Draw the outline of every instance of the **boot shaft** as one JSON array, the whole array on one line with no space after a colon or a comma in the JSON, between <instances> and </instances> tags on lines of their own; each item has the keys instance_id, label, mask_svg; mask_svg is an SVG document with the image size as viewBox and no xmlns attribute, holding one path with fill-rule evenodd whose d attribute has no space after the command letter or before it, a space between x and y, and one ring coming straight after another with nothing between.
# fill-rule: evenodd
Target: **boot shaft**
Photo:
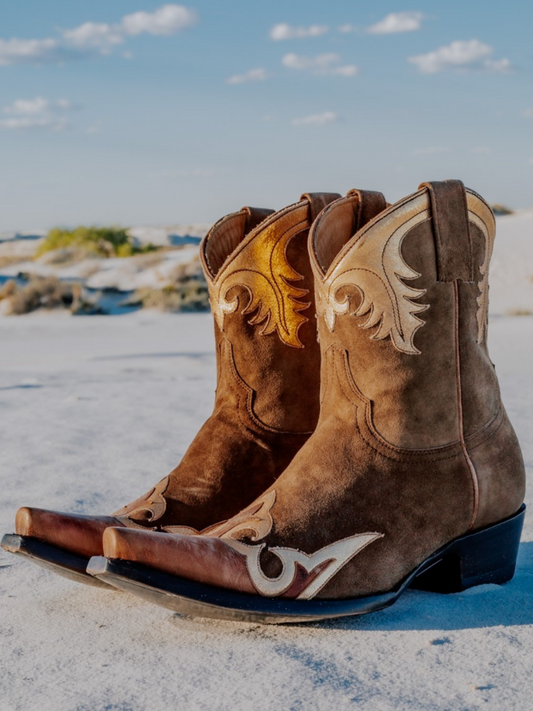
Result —
<instances>
[{"instance_id":1,"label":"boot shaft","mask_svg":"<svg viewBox=\"0 0 533 711\"><path fill-rule=\"evenodd\" d=\"M339 197L335 194L307 194L297 203L275 213L248 208L227 216L217 223L206 236L201 246L201 256L208 284L215 325L218 365L216 409L227 407L235 410L236 404L247 426L258 430L293 433L311 433L316 425L319 411L320 352L317 341L312 272L307 247L308 232L315 217L325 205Z\"/></svg>"},{"instance_id":2,"label":"boot shaft","mask_svg":"<svg viewBox=\"0 0 533 711\"><path fill-rule=\"evenodd\" d=\"M515 512L523 500L524 472L520 449L501 402L497 377L487 349L488 271L495 233L494 215L483 199L457 181L423 184L418 192L381 211L357 231L357 217L369 201L368 193L355 191L328 207L316 222L310 236L322 357L322 399L321 420L340 412L340 382L357 394L361 405L342 414L360 427L383 450L406 459L435 451L435 457L461 447L474 494L472 524L480 526ZM332 255L330 234L337 233L338 252Z\"/></svg>"}]
</instances>

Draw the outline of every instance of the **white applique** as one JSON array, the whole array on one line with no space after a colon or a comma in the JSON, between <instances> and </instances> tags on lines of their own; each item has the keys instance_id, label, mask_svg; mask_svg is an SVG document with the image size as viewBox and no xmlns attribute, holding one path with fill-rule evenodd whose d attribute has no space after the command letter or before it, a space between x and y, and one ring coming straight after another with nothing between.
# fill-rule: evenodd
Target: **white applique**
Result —
<instances>
[{"instance_id":1,"label":"white applique","mask_svg":"<svg viewBox=\"0 0 533 711\"><path fill-rule=\"evenodd\" d=\"M330 331L334 331L337 316L349 313L350 307L348 294L337 300L338 292L344 287L351 286L357 288L361 295L361 303L353 313L357 316L369 315L362 328L378 327L370 338L380 340L390 336L393 345L403 353L420 354L413 342L415 333L425 323L416 315L426 310L429 306L412 301L423 296L427 290L410 287L404 282L422 276L405 262L401 249L404 238L417 225L430 218L429 196L425 192L385 217L376 225L370 227L349 249L335 267L322 278L316 279L317 312L322 315Z\"/></svg>"},{"instance_id":2,"label":"white applique","mask_svg":"<svg viewBox=\"0 0 533 711\"><path fill-rule=\"evenodd\" d=\"M265 542L255 546L237 539L244 533L249 540L257 541L267 536L272 531L273 521L270 512L276 500L276 491L272 490L261 497L236 517L210 530L207 535L218 535L229 546L245 557L248 572L254 586L260 594L270 597L282 595L295 582L299 567L305 570L310 576L310 581L297 596L297 599L312 599L344 565L373 541L384 536L379 533L363 533L339 540L311 554L284 547L267 547ZM280 558L282 565L282 572L275 578L266 577L261 567L260 557L264 549ZM311 575L318 566L323 566L316 576Z\"/></svg>"}]
</instances>

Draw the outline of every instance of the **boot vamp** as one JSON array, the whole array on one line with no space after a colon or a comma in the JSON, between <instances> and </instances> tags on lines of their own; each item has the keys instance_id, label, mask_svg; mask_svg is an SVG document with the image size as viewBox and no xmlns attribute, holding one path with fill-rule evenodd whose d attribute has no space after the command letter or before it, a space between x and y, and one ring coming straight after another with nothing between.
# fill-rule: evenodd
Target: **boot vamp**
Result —
<instances>
[{"instance_id":1,"label":"boot vamp","mask_svg":"<svg viewBox=\"0 0 533 711\"><path fill-rule=\"evenodd\" d=\"M120 526L121 522L111 516L90 516L64 513L37 508L23 507L18 510L16 517L15 528L18 535L35 538L79 556L90 558L91 556L102 555L102 534L108 526Z\"/></svg>"},{"instance_id":2,"label":"boot vamp","mask_svg":"<svg viewBox=\"0 0 533 711\"><path fill-rule=\"evenodd\" d=\"M118 531L117 536L129 542L118 554L111 543L105 555L133 560L179 576L243 592L298 598L349 598L386 592L395 586L430 554L446 543L467 531L472 511L472 491L460 446L408 454L391 449L386 456L356 431L343 434L340 420L332 415L325 420L272 487L239 514L195 537L160 535L151 542L135 535L135 531Z\"/></svg>"},{"instance_id":3,"label":"boot vamp","mask_svg":"<svg viewBox=\"0 0 533 711\"><path fill-rule=\"evenodd\" d=\"M123 525L136 528L140 526L148 529L173 533L195 533L219 521L230 518L272 484L289 463L306 440L308 436L264 432L259 434L251 431L235 420L235 413L216 412L203 426L177 467L148 493L115 513Z\"/></svg>"},{"instance_id":4,"label":"boot vamp","mask_svg":"<svg viewBox=\"0 0 533 711\"><path fill-rule=\"evenodd\" d=\"M294 578L302 566L312 578L312 571L326 560L333 561L322 575L322 585L312 597L341 598L375 594L390 590L428 556L443 545L468 530L473 506L472 485L461 448L457 445L435 451L400 453L392 448L387 456L378 450L376 443L365 441L359 431L351 431L348 436L342 436L341 423L332 415L317 431L272 488L276 498L268 514L273 519L270 531L257 542L265 545L260 561L264 574L268 577L280 575L280 558L284 567L292 567ZM241 521L239 539L246 535L245 524ZM292 554L279 553L278 548L291 550ZM223 536L236 536L230 529Z\"/></svg>"}]
</instances>

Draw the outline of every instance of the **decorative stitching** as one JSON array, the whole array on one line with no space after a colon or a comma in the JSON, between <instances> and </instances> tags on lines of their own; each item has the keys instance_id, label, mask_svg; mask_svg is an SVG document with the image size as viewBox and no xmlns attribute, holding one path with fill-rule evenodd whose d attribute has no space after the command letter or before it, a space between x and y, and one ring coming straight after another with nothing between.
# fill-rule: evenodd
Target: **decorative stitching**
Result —
<instances>
[{"instance_id":1,"label":"decorative stitching","mask_svg":"<svg viewBox=\"0 0 533 711\"><path fill-rule=\"evenodd\" d=\"M413 341L416 332L425 322L416 315L429 308L427 304L412 302L425 294L427 290L410 287L404 282L422 276L406 263L401 251L403 241L410 231L429 218L429 199L425 193L413 199L413 215L406 220L402 214L389 216L390 227L396 227L391 232L385 223L381 230L374 230L368 240L359 237L343 255L342 259L322 279L318 274L316 281L317 311L324 319L329 330L334 331L337 316L349 313L350 299L347 294L342 301L337 301L337 294L342 287L351 286L357 288L362 297L360 304L353 314L357 316L369 315L362 328L378 328L369 338L380 340L390 336L393 346L399 351L410 354L420 354Z\"/></svg>"},{"instance_id":2,"label":"decorative stitching","mask_svg":"<svg viewBox=\"0 0 533 711\"><path fill-rule=\"evenodd\" d=\"M268 335L276 331L281 341L287 345L297 348L304 347L298 336L299 329L308 319L300 313L310 306L310 302L304 302L300 299L307 294L309 290L297 287L290 282L301 281L304 277L291 266L287 258L287 248L290 241L310 226L307 218L278 233L278 221L266 225L258 232L254 231L253 236L219 273L213 282L208 281L212 310L220 329L224 330L225 315L236 312L239 304L239 295L228 301L227 294L234 287L239 286L248 293L248 301L240 313L244 315L256 312L248 322L252 325L264 324L259 334ZM258 265L252 269L248 264Z\"/></svg>"},{"instance_id":3,"label":"decorative stitching","mask_svg":"<svg viewBox=\"0 0 533 711\"><path fill-rule=\"evenodd\" d=\"M129 510L127 506L117 512L113 515L127 527L141 528L150 530L154 530L157 527L148 527L138 523L138 520L152 523L161 519L166 511L167 503L164 496L171 480L167 476L158 483L146 496L145 500L133 509Z\"/></svg>"},{"instance_id":4,"label":"decorative stitching","mask_svg":"<svg viewBox=\"0 0 533 711\"><path fill-rule=\"evenodd\" d=\"M455 351L456 375L458 418L458 422L460 442L466 464L469 471L472 488L473 503L472 508L472 514L468 530L473 528L478 511L479 505L479 484L476 470L467 450L464 438L463 423L462 388L461 372L460 349L459 297L458 282L456 279L453 283L454 293L454 331Z\"/></svg>"},{"instance_id":5,"label":"decorative stitching","mask_svg":"<svg viewBox=\"0 0 533 711\"><path fill-rule=\"evenodd\" d=\"M347 361L348 355L344 349L340 349L332 344L325 353L333 352L332 361L338 383L346 399L354 405L355 411L355 426L362 440L373 450L382 456L392 461L396 461L400 458L407 461L420 461L425 460L429 463L444 461L462 456L459 440L439 447L422 449L408 449L397 447L383 439L374 427L371 418L371 401L364 397L357 388ZM494 434L493 425L498 429L501 423L497 421L500 417L497 415L472 437L478 437L483 431L485 436L471 448L477 447ZM342 361L342 371L351 393L356 396L356 401L347 393L344 386L338 370L338 363L339 357ZM447 456L435 456L440 452L446 454L455 449L454 453ZM382 447L389 450L390 454L380 448ZM365 426L361 428L360 419ZM397 457L390 456L393 452Z\"/></svg>"},{"instance_id":6,"label":"decorative stitching","mask_svg":"<svg viewBox=\"0 0 533 711\"><path fill-rule=\"evenodd\" d=\"M468 213L469 219L481 232L485 241L485 253L483 262L478 269L482 277L477 282L480 293L477 299L478 308L477 315L478 331L477 340L478 344L482 342L486 334L488 319L489 293L488 279L489 273L489 267L494 245L495 235L495 220L491 209L478 195L468 190L467 197Z\"/></svg>"},{"instance_id":7,"label":"decorative stitching","mask_svg":"<svg viewBox=\"0 0 533 711\"><path fill-rule=\"evenodd\" d=\"M234 391L238 401L237 411L242 424L248 432L253 432L246 422L242 419L241 412L244 409L252 423L259 429L265 432L278 435L284 435L298 437L308 437L313 431L298 432L282 430L269 426L261 421L253 411L253 400L255 392L244 380L237 369L234 359L233 347L229 339L225 338L221 341L220 348L220 356L223 357L223 348L228 350L228 355L227 360L229 364L234 383L238 389ZM244 407L241 403L244 398Z\"/></svg>"},{"instance_id":8,"label":"decorative stitching","mask_svg":"<svg viewBox=\"0 0 533 711\"><path fill-rule=\"evenodd\" d=\"M276 500L276 490L271 490L258 499L251 505L228 523L234 522L229 529L223 525L210 531L208 535L217 536L244 557L251 582L262 596L275 597L282 595L288 591L294 583L299 565L310 575L316 569L323 566L315 577L310 578L295 599L312 599L344 565L373 541L382 538L384 534L374 532L357 534L334 542L311 554L287 547L268 547L265 542L255 545L243 542L237 536L251 532L249 539L256 542L266 537L271 532L274 522L270 512ZM277 556L282 565L281 573L275 577L265 576L260 563L260 556L264 549Z\"/></svg>"}]
</instances>

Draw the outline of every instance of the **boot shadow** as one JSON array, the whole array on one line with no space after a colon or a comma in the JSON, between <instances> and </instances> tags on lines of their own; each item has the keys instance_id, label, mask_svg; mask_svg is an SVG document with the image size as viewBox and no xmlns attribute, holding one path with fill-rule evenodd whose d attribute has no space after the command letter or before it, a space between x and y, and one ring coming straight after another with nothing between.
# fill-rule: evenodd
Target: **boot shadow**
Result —
<instances>
[{"instance_id":1,"label":"boot shadow","mask_svg":"<svg viewBox=\"0 0 533 711\"><path fill-rule=\"evenodd\" d=\"M483 585L471 588L461 593L443 594L408 590L392 607L377 613L355 617L334 619L313 625L332 629L389 631L398 630L437 630L448 631L499 626L533 625L533 541L520 543L517 566L514 578L504 585Z\"/></svg>"}]
</instances>

